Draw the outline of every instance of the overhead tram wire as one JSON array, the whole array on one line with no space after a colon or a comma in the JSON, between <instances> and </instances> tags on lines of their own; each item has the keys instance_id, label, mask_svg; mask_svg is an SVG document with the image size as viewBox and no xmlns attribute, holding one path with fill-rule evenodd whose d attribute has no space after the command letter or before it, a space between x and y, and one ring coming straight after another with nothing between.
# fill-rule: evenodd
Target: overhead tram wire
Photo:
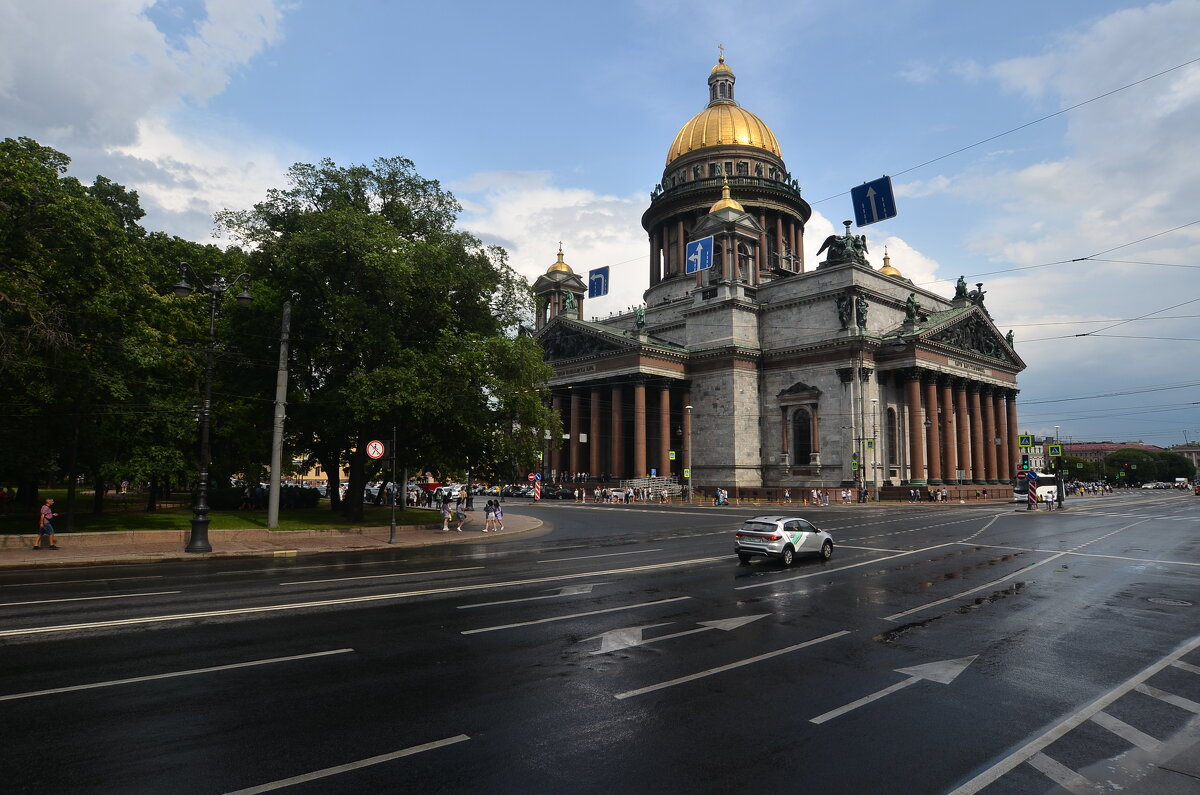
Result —
<instances>
[{"instance_id":1,"label":"overhead tram wire","mask_svg":"<svg viewBox=\"0 0 1200 795\"><path fill-rule=\"evenodd\" d=\"M1018 126L910 167L890 175L894 177L911 172L1011 134L1069 112L1167 74L1200 62L1200 58L1195 58L1099 95L1025 123ZM851 191L844 191L811 203L818 204L849 194Z\"/></svg>"}]
</instances>

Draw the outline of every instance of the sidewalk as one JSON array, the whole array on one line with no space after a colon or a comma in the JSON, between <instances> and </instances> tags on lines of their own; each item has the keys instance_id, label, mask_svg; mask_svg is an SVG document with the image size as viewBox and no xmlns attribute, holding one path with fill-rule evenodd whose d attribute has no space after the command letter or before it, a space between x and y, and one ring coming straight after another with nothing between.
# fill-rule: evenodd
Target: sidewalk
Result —
<instances>
[{"instance_id":1,"label":"sidewalk","mask_svg":"<svg viewBox=\"0 0 1200 795\"><path fill-rule=\"evenodd\" d=\"M107 564L147 563L176 560L196 561L213 558L258 557L291 557L310 554L441 545L455 543L489 541L494 538L504 538L541 528L542 521L532 517L510 514L505 517L503 532L482 533L483 513L470 514L462 532L442 532L440 524L397 526L396 544L389 544L390 526L326 530L275 531L265 529L209 530L212 553L188 553L184 551L190 535L190 530L152 531L120 531L96 533L56 533L57 550L31 548L38 538L35 534L0 536L0 569Z\"/></svg>"}]
</instances>

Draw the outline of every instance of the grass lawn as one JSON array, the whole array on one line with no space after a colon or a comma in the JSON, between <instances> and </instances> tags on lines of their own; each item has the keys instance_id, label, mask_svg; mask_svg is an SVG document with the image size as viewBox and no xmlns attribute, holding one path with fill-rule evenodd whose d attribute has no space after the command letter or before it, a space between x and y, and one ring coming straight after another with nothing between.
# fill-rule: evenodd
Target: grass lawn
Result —
<instances>
[{"instance_id":1,"label":"grass lawn","mask_svg":"<svg viewBox=\"0 0 1200 795\"><path fill-rule=\"evenodd\" d=\"M91 508L93 496L89 493L77 495L74 532L94 532L138 530L185 530L190 528L192 513L190 507L170 507L150 513L143 511L145 496L137 495L134 505L117 503L111 496L106 502L106 512L97 516L85 511ZM389 526L391 517L391 507L364 505L364 521L357 523L348 521L340 514L332 512L327 505L321 508L280 510L278 530L332 529ZM254 529L267 527L267 515L265 511L210 511L210 529ZM37 533L37 512L13 513L11 507L8 515L0 515L0 533L9 534ZM441 524L441 512L426 509L410 508L396 511L397 525ZM55 509L65 510L65 490L44 490L39 493L42 500L52 496L56 501ZM56 519L56 526L62 531L66 528L65 515Z\"/></svg>"}]
</instances>

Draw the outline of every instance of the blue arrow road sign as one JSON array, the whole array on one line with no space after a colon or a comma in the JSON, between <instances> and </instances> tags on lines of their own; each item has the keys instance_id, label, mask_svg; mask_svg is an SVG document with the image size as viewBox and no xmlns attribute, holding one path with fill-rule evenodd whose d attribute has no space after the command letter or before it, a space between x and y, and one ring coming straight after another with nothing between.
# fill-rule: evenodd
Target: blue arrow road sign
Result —
<instances>
[{"instance_id":1,"label":"blue arrow road sign","mask_svg":"<svg viewBox=\"0 0 1200 795\"><path fill-rule=\"evenodd\" d=\"M609 267L605 266L589 271L589 277L588 281L589 287L588 298L594 298L608 294L609 288Z\"/></svg>"},{"instance_id":2,"label":"blue arrow road sign","mask_svg":"<svg viewBox=\"0 0 1200 795\"><path fill-rule=\"evenodd\" d=\"M885 176L852 189L851 194L857 227L860 227L897 216L894 196L890 177Z\"/></svg>"},{"instance_id":3,"label":"blue arrow road sign","mask_svg":"<svg viewBox=\"0 0 1200 795\"><path fill-rule=\"evenodd\" d=\"M713 237L709 236L687 243L686 258L685 273L690 274L711 268L713 264Z\"/></svg>"}]
</instances>

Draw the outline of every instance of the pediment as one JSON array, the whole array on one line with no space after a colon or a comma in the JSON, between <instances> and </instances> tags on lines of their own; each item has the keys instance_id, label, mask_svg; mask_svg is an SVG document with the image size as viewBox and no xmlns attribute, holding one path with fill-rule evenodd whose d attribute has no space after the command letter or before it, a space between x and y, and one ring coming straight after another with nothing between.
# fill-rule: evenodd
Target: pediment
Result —
<instances>
[{"instance_id":1,"label":"pediment","mask_svg":"<svg viewBox=\"0 0 1200 795\"><path fill-rule=\"evenodd\" d=\"M634 339L624 340L612 334L592 330L578 323L568 321L552 322L537 339L544 349L544 360L549 363L577 358L631 350L637 346Z\"/></svg>"},{"instance_id":2,"label":"pediment","mask_svg":"<svg viewBox=\"0 0 1200 795\"><path fill-rule=\"evenodd\" d=\"M924 340L957 349L961 351L1001 362L1013 368L1023 369L1025 365L1004 337L981 310L976 309L958 316L939 326L935 326L920 335Z\"/></svg>"},{"instance_id":3,"label":"pediment","mask_svg":"<svg viewBox=\"0 0 1200 795\"><path fill-rule=\"evenodd\" d=\"M806 385L800 381L781 391L777 397L789 397L793 396L814 397L818 397L822 394L818 388Z\"/></svg>"}]
</instances>

